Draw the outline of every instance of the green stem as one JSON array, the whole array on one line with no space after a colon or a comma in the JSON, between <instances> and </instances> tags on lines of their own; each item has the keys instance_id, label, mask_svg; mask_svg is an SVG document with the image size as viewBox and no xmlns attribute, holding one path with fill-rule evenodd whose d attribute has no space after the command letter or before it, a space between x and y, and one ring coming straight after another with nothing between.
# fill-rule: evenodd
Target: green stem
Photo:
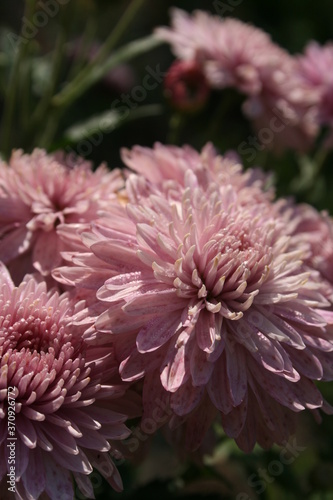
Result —
<instances>
[{"instance_id":1,"label":"green stem","mask_svg":"<svg viewBox=\"0 0 333 500\"><path fill-rule=\"evenodd\" d=\"M24 137L21 138L22 147L25 147L24 140L26 136L25 132L30 126L30 109L31 93L32 71L32 66L31 59L27 58L22 69L21 73L22 83L20 91L21 95L20 111L21 127L24 132Z\"/></svg>"},{"instance_id":2,"label":"green stem","mask_svg":"<svg viewBox=\"0 0 333 500\"><path fill-rule=\"evenodd\" d=\"M87 21L85 29L81 40L80 40L78 53L75 57L75 59L70 69L67 79L68 81L72 81L76 77L79 72L81 72L87 61L87 57L86 54L91 46L93 40L96 33L96 20L91 18L90 17Z\"/></svg>"},{"instance_id":3,"label":"green stem","mask_svg":"<svg viewBox=\"0 0 333 500\"><path fill-rule=\"evenodd\" d=\"M108 56L111 50L113 50L116 45L122 36L126 31L128 27L139 11L144 4L146 0L133 0L129 5L111 33L100 49L93 61L90 64L92 69L93 68L103 62Z\"/></svg>"},{"instance_id":4,"label":"green stem","mask_svg":"<svg viewBox=\"0 0 333 500\"><path fill-rule=\"evenodd\" d=\"M84 67L70 83L55 97L53 102L55 106L66 106L72 102L81 95L113 66L109 67L104 64L109 54L113 49L135 16L146 0L133 0L128 7L112 32L102 46L94 59ZM103 71L101 71L101 67L104 67ZM98 76L94 77L96 72Z\"/></svg>"},{"instance_id":5,"label":"green stem","mask_svg":"<svg viewBox=\"0 0 333 500\"><path fill-rule=\"evenodd\" d=\"M25 39L25 43L21 42L20 46L15 54L12 68L8 84L8 89L6 93L5 100L2 124L2 130L0 144L0 149L6 158L9 156L11 149L11 139L12 125L14 114L19 78L19 74L21 63L28 50L29 40ZM34 12L36 0L27 0L25 14L25 16L29 21ZM20 36L24 38L21 31Z\"/></svg>"},{"instance_id":6,"label":"green stem","mask_svg":"<svg viewBox=\"0 0 333 500\"><path fill-rule=\"evenodd\" d=\"M323 166L327 157L329 152L328 149L326 149L322 148L318 150L315 156L313 161L314 163L314 174L316 175L319 173Z\"/></svg>"},{"instance_id":7,"label":"green stem","mask_svg":"<svg viewBox=\"0 0 333 500\"><path fill-rule=\"evenodd\" d=\"M99 81L109 70L121 63L129 60L163 43L152 35L138 40L131 42L114 52L110 58L98 67L97 67L83 79L74 86L70 84L58 94L53 97L52 104L56 107L63 107L69 105L93 85Z\"/></svg>"},{"instance_id":8,"label":"green stem","mask_svg":"<svg viewBox=\"0 0 333 500\"><path fill-rule=\"evenodd\" d=\"M41 133L37 140L38 146L47 150L48 150L50 146L57 131L60 119L62 114L65 110L63 109L58 109L54 112L50 114L47 120L45 127L41 131Z\"/></svg>"},{"instance_id":9,"label":"green stem","mask_svg":"<svg viewBox=\"0 0 333 500\"><path fill-rule=\"evenodd\" d=\"M220 132L221 128L221 123L223 123L223 119L226 115L229 110L231 104L230 99L226 98L222 92L221 97L213 116L206 133L206 140L203 142L207 142L216 138Z\"/></svg>"},{"instance_id":10,"label":"green stem","mask_svg":"<svg viewBox=\"0 0 333 500\"><path fill-rule=\"evenodd\" d=\"M39 102L32 117L32 128L39 124L40 121L44 119L47 114L48 109L50 108L52 99L58 79L64 52L64 43L66 39L65 31L62 28L57 38L56 45L53 56L52 70L51 74L50 79L42 97Z\"/></svg>"},{"instance_id":11,"label":"green stem","mask_svg":"<svg viewBox=\"0 0 333 500\"><path fill-rule=\"evenodd\" d=\"M294 179L291 185L292 189L296 191L302 192L307 193L305 192L313 191L315 182L323 167L325 163L327 157L329 153L329 150L323 147L327 139L327 136L324 136L321 142L321 147L319 147L313 157L314 158L310 158L306 155L298 157L298 162L300 170L300 175Z\"/></svg>"},{"instance_id":12,"label":"green stem","mask_svg":"<svg viewBox=\"0 0 333 500\"><path fill-rule=\"evenodd\" d=\"M180 137L180 134L184 124L184 117L181 113L175 112L171 117L169 123L169 130L167 138L167 143L170 144L177 145L179 141Z\"/></svg>"}]
</instances>

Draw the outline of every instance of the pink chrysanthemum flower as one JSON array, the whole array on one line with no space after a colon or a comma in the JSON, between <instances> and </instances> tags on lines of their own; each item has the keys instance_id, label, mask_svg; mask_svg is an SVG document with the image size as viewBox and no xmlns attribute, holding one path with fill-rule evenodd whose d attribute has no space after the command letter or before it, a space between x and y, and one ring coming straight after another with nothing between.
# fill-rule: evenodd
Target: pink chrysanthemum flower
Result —
<instances>
[{"instance_id":1,"label":"pink chrysanthemum flower","mask_svg":"<svg viewBox=\"0 0 333 500\"><path fill-rule=\"evenodd\" d=\"M332 219L327 212L319 212L314 208L309 205L303 204L298 205L291 205L287 211L289 217L294 227L293 233L298 240L308 245L309 249L307 257L305 261L307 265L320 273L322 282L328 282L328 293L331 298L333 297L333 223Z\"/></svg>"},{"instance_id":2,"label":"pink chrysanthemum flower","mask_svg":"<svg viewBox=\"0 0 333 500\"><path fill-rule=\"evenodd\" d=\"M42 150L36 150L30 155L26 155L19 151L14 152L8 164L0 161L0 260L6 264L12 273L15 282L19 282L27 272L38 271L45 276L49 275L52 269L61 264L61 251L66 250L66 243L58 238L58 227L64 224L77 224L92 221L105 202L115 197L115 193L123 184L119 170L109 173L105 166L101 166L93 173L90 163L79 159L75 161L69 156L65 157L63 154L48 155Z\"/></svg>"},{"instance_id":3,"label":"pink chrysanthemum flower","mask_svg":"<svg viewBox=\"0 0 333 500\"><path fill-rule=\"evenodd\" d=\"M248 169L245 173L238 155L231 150L223 156L219 155L211 143L206 144L200 152L189 146L178 147L174 146L166 146L157 142L152 149L135 145L131 150L123 148L121 152L122 159L126 166L155 185L162 187L165 180L174 181L184 188L184 174L189 168L206 182L210 178L222 187L230 183L237 192L239 202L245 204L273 199L274 195L269 176L264 174L260 169Z\"/></svg>"},{"instance_id":4,"label":"pink chrysanthemum flower","mask_svg":"<svg viewBox=\"0 0 333 500\"><path fill-rule=\"evenodd\" d=\"M252 123L257 132L259 141L267 148L279 151L289 148L302 152L307 151L312 145L318 134L319 128L317 117L317 93L308 88L298 74L296 61L290 56L285 54L274 71L269 68L262 68L262 90L259 94L250 96L243 104L243 112Z\"/></svg>"},{"instance_id":5,"label":"pink chrysanthemum flower","mask_svg":"<svg viewBox=\"0 0 333 500\"><path fill-rule=\"evenodd\" d=\"M181 192L184 187L184 176L187 169L192 169L206 185L206 179L211 178L222 187L226 184L231 184L237 192L238 200L242 205L271 201L274 197L270 178L259 169L249 169L245 172L236 154L232 150L224 156L219 156L210 142L199 152L189 146L179 147L156 143L152 149L147 147L135 146L130 150L125 148L120 152L124 163L130 170L124 170L125 174L129 176L131 170L139 174L153 184L163 189L163 185L175 185L175 191ZM74 265L63 274L61 268L55 269L52 274L57 281L67 286L75 287L77 295L83 297L90 305L90 324L94 322L94 317L103 311L103 304L96 302L96 290L104 284L105 280L119 273L118 264L111 261L102 261L93 254L86 252L80 234L85 231L85 226L81 225L80 231L73 231L72 225L60 225L58 231L59 237L70 243L71 250L62 254L67 261ZM126 205L129 196L139 204L142 196L137 189L130 192L130 183L123 192L122 206ZM123 208L118 203L111 206L106 207L106 212L113 214L123 214ZM97 335L94 331L87 334ZM90 240L85 244L90 247Z\"/></svg>"},{"instance_id":6,"label":"pink chrysanthemum flower","mask_svg":"<svg viewBox=\"0 0 333 500\"><path fill-rule=\"evenodd\" d=\"M328 84L332 83L333 79L331 70L333 63L333 43L328 43L321 47L317 42L312 41L305 47L304 54L298 57L299 71L308 84L315 88L320 90Z\"/></svg>"},{"instance_id":7,"label":"pink chrysanthemum flower","mask_svg":"<svg viewBox=\"0 0 333 500\"><path fill-rule=\"evenodd\" d=\"M300 150L307 150L319 130L312 110L316 97L299 76L296 62L293 57L273 42L268 34L259 29L232 18L221 18L202 11L196 11L191 15L179 9L171 9L171 28L160 28L156 30L157 36L170 43L174 53L181 60L195 60L201 63L207 79L214 88L234 87L249 97L244 104L244 112L258 131L268 128L272 136L269 141L258 137L269 148L290 147Z\"/></svg>"},{"instance_id":8,"label":"pink chrysanthemum flower","mask_svg":"<svg viewBox=\"0 0 333 500\"><path fill-rule=\"evenodd\" d=\"M8 434L7 420L8 410L8 395L15 398L15 469L17 498L25 500L36 500L44 491L51 500L70 500L74 498L73 477L82 493L94 499L92 486L87 476L95 468L101 472L115 489L120 491L122 486L120 477L108 452L112 450L109 441L128 437L129 431L123 423L127 417L113 410L113 401L117 410L119 404L114 398L122 396L124 389L121 384L109 385L117 372L113 351L110 347L88 347L82 340L82 327L73 325L72 316L83 311L83 302L73 304L68 294L60 295L56 292L47 292L45 283L39 283L32 277L27 276L19 286L15 287L6 268L1 264L0 327L0 480L6 481L10 472L9 449L7 445L13 434Z\"/></svg>"},{"instance_id":9,"label":"pink chrysanthemum flower","mask_svg":"<svg viewBox=\"0 0 333 500\"><path fill-rule=\"evenodd\" d=\"M282 50L273 43L268 34L252 26L232 18L223 19L203 11L195 11L192 15L180 9L173 8L171 12L171 28L164 27L156 29L156 36L170 43L173 51L177 58L184 60L196 60L202 64L208 80L212 86L217 88L234 87L246 94L257 94L263 88L260 73L260 68L275 68L280 61Z\"/></svg>"},{"instance_id":10,"label":"pink chrysanthemum flower","mask_svg":"<svg viewBox=\"0 0 333 500\"><path fill-rule=\"evenodd\" d=\"M300 75L304 82L313 93L317 95L317 120L322 125L329 125L332 129L333 125L333 78L331 69L333 64L333 44L330 42L321 47L317 42L311 41L306 47L303 55L299 56L298 61L298 70ZM333 139L332 132L327 142L327 147L332 147Z\"/></svg>"},{"instance_id":11,"label":"pink chrysanthemum flower","mask_svg":"<svg viewBox=\"0 0 333 500\"><path fill-rule=\"evenodd\" d=\"M226 433L235 439L242 449L250 451L257 440L264 447L285 441L293 430L293 414L305 409L330 411L313 380L332 380L332 313L325 310L331 304L321 293L320 286L305 269L302 260L308 249L306 245L290 236L291 230L270 201L253 200L245 205L242 199L242 189L235 188L231 182L219 185L206 168L194 170L189 161L190 168L177 171L177 182L168 178L157 186L137 175L130 176L127 182L129 204L93 224L91 232L81 235L90 252L74 258L77 267L59 270L59 275L78 283L87 275L84 263L99 263L97 275L99 283L104 261L108 267L104 284L97 292L97 298L105 309L94 324L102 339L108 333L114 343L122 380L133 382L143 379L144 420L153 418L157 400L169 405L172 413L169 425L173 428L184 423L186 445L192 449L199 445L208 427L219 412ZM149 167L156 181L161 163L156 162L153 170L153 152ZM110 273L110 268L119 270L116 275Z\"/></svg>"}]
</instances>

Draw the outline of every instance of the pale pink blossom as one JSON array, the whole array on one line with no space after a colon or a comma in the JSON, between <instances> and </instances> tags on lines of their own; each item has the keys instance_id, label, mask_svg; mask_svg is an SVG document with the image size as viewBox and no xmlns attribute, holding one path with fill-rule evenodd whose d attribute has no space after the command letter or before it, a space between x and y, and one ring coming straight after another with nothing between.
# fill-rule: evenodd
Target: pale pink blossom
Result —
<instances>
[{"instance_id":1,"label":"pale pink blossom","mask_svg":"<svg viewBox=\"0 0 333 500\"><path fill-rule=\"evenodd\" d=\"M262 81L262 90L259 94L250 96L243 104L243 111L247 118L252 121L260 142L268 149L273 149L278 152L288 148L301 152L309 150L318 134L319 128L317 117L317 95L304 84L297 71L296 60L286 55L281 60L277 68L273 71L263 68L261 73Z\"/></svg>"},{"instance_id":2,"label":"pale pink blossom","mask_svg":"<svg viewBox=\"0 0 333 500\"><path fill-rule=\"evenodd\" d=\"M333 43L329 42L322 46L312 40L305 48L304 53L298 57L298 70L303 82L317 98L316 106L317 120L320 125L328 125L331 129L333 126L333 77L332 73L333 59ZM327 148L332 148L333 140L333 136L332 131L324 143Z\"/></svg>"},{"instance_id":3,"label":"pale pink blossom","mask_svg":"<svg viewBox=\"0 0 333 500\"><path fill-rule=\"evenodd\" d=\"M305 204L291 204L287 210L287 216L290 220L293 226L293 233L294 237L308 246L308 250L305 262L307 266L320 273L322 282L327 284L327 294L332 300L333 294L333 222L331 216L325 211L319 212L312 206Z\"/></svg>"},{"instance_id":4,"label":"pale pink blossom","mask_svg":"<svg viewBox=\"0 0 333 500\"><path fill-rule=\"evenodd\" d=\"M127 167L158 187L162 187L164 181L172 181L184 187L185 171L191 169L196 173L203 183L207 183L207 179L212 179L222 188L227 184L231 184L237 192L239 201L243 204L272 200L275 195L271 185L272 183L269 175L265 174L258 168L250 168L244 171L239 156L233 151L229 151L223 156L218 154L212 143L205 144L200 153L190 146L179 147L175 146L167 146L156 142L152 148L135 146L131 149L121 149L121 158Z\"/></svg>"},{"instance_id":5,"label":"pale pink blossom","mask_svg":"<svg viewBox=\"0 0 333 500\"><path fill-rule=\"evenodd\" d=\"M12 273L14 280L18 283L26 273L35 270L47 277L53 268L61 264L61 252L67 249L66 242L58 236L59 226L70 224L83 224L94 219L101 208L116 197L116 192L123 184L119 169L110 173L104 164L93 173L89 162L59 153L55 155L47 155L45 151L36 149L31 155L25 154L21 151L14 151L8 165L0 161L0 260L6 264Z\"/></svg>"},{"instance_id":6,"label":"pale pink blossom","mask_svg":"<svg viewBox=\"0 0 333 500\"><path fill-rule=\"evenodd\" d=\"M328 84L333 82L332 70L333 60L333 43L329 42L322 46L314 41L310 41L304 49L304 54L298 57L299 71L302 76L310 86L320 90L324 88Z\"/></svg>"},{"instance_id":7,"label":"pale pink blossom","mask_svg":"<svg viewBox=\"0 0 333 500\"><path fill-rule=\"evenodd\" d=\"M271 40L268 34L252 26L230 17L223 19L203 11L195 11L192 15L180 9L173 8L171 12L171 28L164 27L156 29L156 36L170 43L173 51L177 58L184 60L197 60L201 62L208 80L212 86L217 88L234 87L247 94L256 94L261 91L262 85L260 73L260 69L266 67L275 69L281 58L280 49Z\"/></svg>"},{"instance_id":8,"label":"pale pink blossom","mask_svg":"<svg viewBox=\"0 0 333 500\"><path fill-rule=\"evenodd\" d=\"M223 19L200 10L190 14L178 9L171 9L171 28L164 27L156 30L157 36L170 43L174 53L179 59L200 61L209 83L215 88L233 87L248 96L243 108L244 113L253 123L257 131L267 128L272 132L272 139L264 145L270 148L280 149L288 147L298 150L305 150L309 148L318 132L318 126L313 108L316 100L316 94L305 85L297 70L297 61L286 51L273 42L268 34L257 28L230 17Z\"/></svg>"},{"instance_id":9,"label":"pale pink blossom","mask_svg":"<svg viewBox=\"0 0 333 500\"><path fill-rule=\"evenodd\" d=\"M88 477L94 467L102 473L117 492L122 489L121 479L111 457L116 448L113 441L125 438L130 434L124 423L128 415L117 412L121 406L117 399L125 393L125 386L117 381L117 367L112 349L109 344L102 347L87 345L82 339L83 330L84 303L71 300L70 295L47 290L44 282L38 283L32 276L27 276L19 286L15 287L6 268L1 264L0 331L0 480L6 481L10 466L8 459L8 435L8 390L15 399L15 411L16 499L35 500L44 492L50 500L72 500L74 496L74 478L81 492L94 499L92 486ZM81 326L75 320L76 314L81 317Z\"/></svg>"},{"instance_id":10,"label":"pale pink blossom","mask_svg":"<svg viewBox=\"0 0 333 500\"><path fill-rule=\"evenodd\" d=\"M60 276L74 284L93 276L94 265L98 271L96 283L100 283L105 262L104 283L97 291L97 299L104 309L95 322L96 338L103 342L108 334L113 341L122 379L128 382L143 381L144 420L156 417L156 400L162 401L171 411L169 424L172 430L182 425L185 444L192 449L198 446L216 415L220 415L224 430L243 450L250 451L256 442L265 447L285 441L293 431L294 414L305 409L331 411L313 381L333 379L332 358L333 345L331 304L321 292L321 286L302 262L308 251L308 245L291 234L294 229L266 196L254 198L246 204L242 196L242 189L229 182L221 184L205 163L197 169L198 158L191 149L182 155L179 149L171 148L171 155L159 145L150 155L150 162L146 151L137 148L127 163L134 169L135 157L140 158L136 170L143 170L144 177L132 173L127 180L128 204L94 222L91 230L81 235L88 251L71 256L76 266L58 270ZM174 154L176 163L169 162Z\"/></svg>"}]
</instances>

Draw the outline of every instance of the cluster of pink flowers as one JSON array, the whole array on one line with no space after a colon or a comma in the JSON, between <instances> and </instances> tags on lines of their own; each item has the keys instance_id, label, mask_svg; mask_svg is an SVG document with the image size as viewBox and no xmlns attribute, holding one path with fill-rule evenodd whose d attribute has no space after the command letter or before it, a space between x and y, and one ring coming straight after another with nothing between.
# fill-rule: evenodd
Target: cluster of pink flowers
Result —
<instances>
[{"instance_id":1,"label":"cluster of pink flowers","mask_svg":"<svg viewBox=\"0 0 333 500\"><path fill-rule=\"evenodd\" d=\"M74 232L77 224L88 223L96 218L98 211L113 198L116 198L115 192L122 187L123 181L119 170L109 172L106 166L102 165L93 173L90 163L83 160L78 161L61 153L48 156L44 150L36 150L30 155L26 155L21 151L14 152L8 164L0 161L0 259L11 271L14 281L19 282L27 272L38 271L44 276L49 276L53 268L61 264L61 252L68 248L69 242L64 241L65 235Z\"/></svg>"},{"instance_id":2,"label":"cluster of pink flowers","mask_svg":"<svg viewBox=\"0 0 333 500\"><path fill-rule=\"evenodd\" d=\"M214 420L219 419L227 436L234 438L241 449L249 453L257 442L264 448L285 442L294 430L295 414L307 408L319 416L319 409L331 414L333 409L323 398L314 381L333 379L332 356L333 349L332 274L333 243L331 219L309 207L275 199L268 177L258 170L244 171L236 155L229 153L222 158L209 143L199 152L186 145L182 148L157 144L152 149L140 147L122 151L126 182L117 170L109 174L103 167L94 173L86 163L37 151L28 156L16 151L9 164L1 164L1 256L18 280L16 286L5 265L1 263L0 398L0 478L7 479L7 387L15 387L17 452L20 456L17 473L17 498L35 499L44 491L51 498L73 499L73 477L82 493L93 499L93 489L87 477L95 466L117 491L121 489L121 480L111 459L117 452L116 440L123 440L131 433L124 423L130 417L141 415L141 422L154 421L157 427L166 423L188 450L197 449ZM310 236L315 225L321 245L312 242ZM161 407L167 410L162 418L155 418Z\"/></svg>"},{"instance_id":3,"label":"cluster of pink flowers","mask_svg":"<svg viewBox=\"0 0 333 500\"><path fill-rule=\"evenodd\" d=\"M321 126L328 125L331 129L333 122L333 87L330 69L332 65L333 55L332 43L322 47L314 42L309 43L303 56L293 56L273 42L268 34L257 28L229 17L223 19L202 11L195 11L192 15L179 9L171 9L171 27L164 27L156 29L156 35L170 44L173 52L179 60L200 65L203 74L212 88L221 89L231 86L246 96L243 108L245 115L250 119L257 130L269 127L273 132L277 132L271 145L277 149L290 148L300 151L307 151L313 145ZM178 70L179 81L184 79L183 73L187 70ZM332 133L326 143L326 147L332 147ZM175 69L171 67L170 72L175 73Z\"/></svg>"},{"instance_id":4,"label":"cluster of pink flowers","mask_svg":"<svg viewBox=\"0 0 333 500\"><path fill-rule=\"evenodd\" d=\"M93 487L89 477L95 467L117 492L122 490L122 481L113 459L128 454L129 420L136 418L144 432L148 421L154 429L168 428L176 445L191 452L199 448L213 423L218 422L227 437L232 438L243 451L251 452L256 443L264 448L285 443L294 432L297 413L309 409L320 420L320 411L333 415L333 408L323 397L315 381L333 381L333 223L329 215L310 206L276 198L271 177L259 169L244 170L237 154L231 151L221 156L209 142L199 152L190 146L176 147L157 143L151 148L138 146L120 151L125 168L111 171L103 164L94 171L90 162L61 153L51 154L35 149L30 155L15 150L8 162L0 161L0 497L9 477L8 419L9 391L15 401L16 499L25 500L43 498L72 500L77 493L94 499ZM205 104L210 89L233 87L245 95L244 110L258 129L277 119L286 129L279 134L280 146L306 151L313 143L321 126L333 127L333 81L327 70L333 61L333 46L308 45L303 56L294 57L275 44L266 33L232 18L221 19L200 11L191 15L177 9L172 12L172 28L159 28L156 35L169 42L178 59L165 79L171 102L184 111L191 111Z\"/></svg>"},{"instance_id":5,"label":"cluster of pink flowers","mask_svg":"<svg viewBox=\"0 0 333 500\"><path fill-rule=\"evenodd\" d=\"M93 172L89 163L60 154L48 156L45 151L35 150L30 156L18 151L14 152L9 163L0 163L0 354L0 477L7 485L9 469L7 431L8 389L15 401L15 417L16 497L25 500L37 499L44 492L52 499L74 499L73 477L82 493L93 499L93 488L87 476L95 469L99 470L118 492L122 489L121 479L111 456L118 454L114 441L125 439L131 431L123 424L129 416L138 416L140 411L137 399L127 391L125 400L126 384L121 383L112 345L92 348L84 338L88 312L86 304L74 290L66 292L51 278L51 271L62 263L62 252L81 245L75 229L87 227L104 206L110 206L117 198L117 192L124 186L120 171L109 172L104 165Z\"/></svg>"}]
</instances>

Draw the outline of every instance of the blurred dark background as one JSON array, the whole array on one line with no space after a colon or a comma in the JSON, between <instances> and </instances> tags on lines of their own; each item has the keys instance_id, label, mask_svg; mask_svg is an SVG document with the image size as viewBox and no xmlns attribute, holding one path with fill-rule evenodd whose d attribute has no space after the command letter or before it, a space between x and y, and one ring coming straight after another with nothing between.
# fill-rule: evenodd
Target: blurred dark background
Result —
<instances>
[{"instance_id":1,"label":"blurred dark background","mask_svg":"<svg viewBox=\"0 0 333 500\"><path fill-rule=\"evenodd\" d=\"M318 3L301 0L272 2L263 0L223 1L218 2L203 0L180 0L172 2L165 0L147 0L139 14L121 39L120 44L146 36L157 26L169 24L169 8L174 6L187 10L202 9L212 12L232 16L254 25L268 32L275 42L293 53L301 52L310 39L324 43L333 37L333 4L331 0L322 0ZM40 54L49 54L53 49L60 23L66 25L69 40L78 40L89 26L93 43L102 43L109 34L129 2L124 0L71 0L62 9L64 14L54 16L46 26L39 29L36 38ZM189 120L191 126L190 131L187 123L183 127L179 142L187 142L200 148L209 138L222 150L236 148L243 138L247 138L251 131L250 125L243 117L240 108L243 98L231 90L225 93L213 93L208 104L203 112ZM61 120L61 126L50 149L64 146L62 132L73 124L109 109L115 99L119 98L122 90L128 93L136 85L140 85L145 74L147 65L155 69L157 65L165 72L174 59L166 43L131 62L131 74L117 84L108 84L104 81L95 86L75 103L70 108ZM93 147L91 153L87 147L86 156L95 162L108 161L111 167L119 163L119 146L129 147L138 144L151 146L155 141L167 142L168 138L168 121L171 112L163 98L163 85L158 85L156 89L148 92L141 106L163 102L165 106L161 115L127 123L106 135L101 143ZM0 3L0 23L2 32L10 32L19 33L25 3L21 0ZM17 131L17 137L12 146L28 149L38 145L28 140ZM212 117L222 107L221 117L216 116L219 126L208 130L206 124ZM221 100L227 101L228 106L221 106ZM37 5L40 9L41 0Z\"/></svg>"}]
</instances>

